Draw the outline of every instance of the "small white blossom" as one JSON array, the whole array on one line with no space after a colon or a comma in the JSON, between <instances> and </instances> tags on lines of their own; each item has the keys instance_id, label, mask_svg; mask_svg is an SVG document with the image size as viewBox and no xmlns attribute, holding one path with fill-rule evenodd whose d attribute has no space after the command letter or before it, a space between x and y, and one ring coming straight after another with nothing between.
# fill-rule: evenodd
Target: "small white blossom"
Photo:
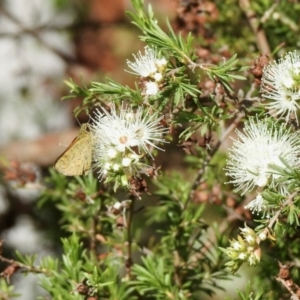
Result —
<instances>
[{"instance_id":1,"label":"small white blossom","mask_svg":"<svg viewBox=\"0 0 300 300\"><path fill-rule=\"evenodd\" d=\"M117 201L112 207L115 209L119 210L122 206L121 202L119 202Z\"/></svg>"},{"instance_id":2,"label":"small white blossom","mask_svg":"<svg viewBox=\"0 0 300 300\"><path fill-rule=\"evenodd\" d=\"M139 160L140 158L140 156L135 153L130 153L129 156L132 160Z\"/></svg>"},{"instance_id":3,"label":"small white blossom","mask_svg":"<svg viewBox=\"0 0 300 300\"><path fill-rule=\"evenodd\" d=\"M154 82L161 82L163 79L163 75L160 73L156 73L153 75L153 79L156 81Z\"/></svg>"},{"instance_id":4,"label":"small white blossom","mask_svg":"<svg viewBox=\"0 0 300 300\"><path fill-rule=\"evenodd\" d=\"M167 60L164 58L160 59L158 59L156 60L156 64L159 69L162 68L164 68L167 64Z\"/></svg>"},{"instance_id":5,"label":"small white blossom","mask_svg":"<svg viewBox=\"0 0 300 300\"><path fill-rule=\"evenodd\" d=\"M104 169L109 170L111 167L111 163L107 162L103 165L103 167Z\"/></svg>"},{"instance_id":6,"label":"small white blossom","mask_svg":"<svg viewBox=\"0 0 300 300\"><path fill-rule=\"evenodd\" d=\"M254 239L251 235L246 235L245 238L245 242L246 240L249 244L253 243Z\"/></svg>"},{"instance_id":7,"label":"small white blossom","mask_svg":"<svg viewBox=\"0 0 300 300\"><path fill-rule=\"evenodd\" d=\"M257 257L256 257L252 252L248 258L248 262L250 266L255 265L258 263Z\"/></svg>"},{"instance_id":8,"label":"small white blossom","mask_svg":"<svg viewBox=\"0 0 300 300\"><path fill-rule=\"evenodd\" d=\"M159 91L159 87L157 83L156 82L148 81L150 82L145 82L145 94L150 96L152 95L156 95L158 92Z\"/></svg>"},{"instance_id":9,"label":"small white blossom","mask_svg":"<svg viewBox=\"0 0 300 300\"><path fill-rule=\"evenodd\" d=\"M114 164L112 168L114 171L118 171L120 169L120 165L118 164Z\"/></svg>"},{"instance_id":10,"label":"small white blossom","mask_svg":"<svg viewBox=\"0 0 300 300\"><path fill-rule=\"evenodd\" d=\"M250 210L254 213L256 210L258 214L261 211L266 209L266 202L261 195L260 193L255 199L248 203L245 207L245 209L249 209Z\"/></svg>"},{"instance_id":11,"label":"small white blossom","mask_svg":"<svg viewBox=\"0 0 300 300\"><path fill-rule=\"evenodd\" d=\"M133 71L127 71L127 72L144 77L147 77L152 76L157 72L160 67L163 60L159 58L156 50L157 49L146 46L148 47L145 47L145 51L144 55L139 51L137 55L133 55L135 59L135 62L130 62L132 61L127 60L127 63L128 67Z\"/></svg>"},{"instance_id":12,"label":"small white blossom","mask_svg":"<svg viewBox=\"0 0 300 300\"><path fill-rule=\"evenodd\" d=\"M253 232L252 229L251 229L248 227L242 227L244 228L240 228L241 232L245 235L250 234Z\"/></svg>"},{"instance_id":13,"label":"small white blossom","mask_svg":"<svg viewBox=\"0 0 300 300\"><path fill-rule=\"evenodd\" d=\"M135 117L135 115L133 111L130 111L125 114L125 119L129 122L134 121Z\"/></svg>"},{"instance_id":14,"label":"small white blossom","mask_svg":"<svg viewBox=\"0 0 300 300\"><path fill-rule=\"evenodd\" d=\"M266 240L267 236L268 235L264 232L261 232L261 234L260 232L258 236L261 241L262 241Z\"/></svg>"},{"instance_id":15,"label":"small white blossom","mask_svg":"<svg viewBox=\"0 0 300 300\"><path fill-rule=\"evenodd\" d=\"M108 149L107 153L108 155L108 157L113 158L115 158L117 155L117 151L114 149Z\"/></svg>"},{"instance_id":16,"label":"small white blossom","mask_svg":"<svg viewBox=\"0 0 300 300\"><path fill-rule=\"evenodd\" d=\"M293 114L297 119L297 111L300 107L300 75L299 77L300 69L300 55L295 52L289 52L277 62L271 63L265 67L263 74L261 89L262 95L265 99L269 99L272 101L266 105L271 111L271 113L280 117L286 116L286 121Z\"/></svg>"},{"instance_id":17,"label":"small white blossom","mask_svg":"<svg viewBox=\"0 0 300 300\"><path fill-rule=\"evenodd\" d=\"M239 250L243 247L241 245L238 241L234 241L236 242L232 242L234 243L231 245L233 249L238 250Z\"/></svg>"},{"instance_id":18,"label":"small white blossom","mask_svg":"<svg viewBox=\"0 0 300 300\"><path fill-rule=\"evenodd\" d=\"M97 110L91 126L93 135L93 161L96 168L99 168L100 178L105 177L108 173L113 174L117 172L130 176L137 176L142 173L146 173L148 166L140 160L145 155L150 155L153 148L161 149L156 145L159 143L164 143L163 135L168 131L160 125L161 116L156 113L152 113L145 111L140 107L134 112L131 107L122 106L119 113L113 104L109 112L103 108L101 112Z\"/></svg>"},{"instance_id":19,"label":"small white blossom","mask_svg":"<svg viewBox=\"0 0 300 300\"><path fill-rule=\"evenodd\" d=\"M238 258L238 259L243 260L247 259L246 258L246 254L244 253L239 253Z\"/></svg>"},{"instance_id":20,"label":"small white blossom","mask_svg":"<svg viewBox=\"0 0 300 300\"><path fill-rule=\"evenodd\" d=\"M285 160L291 166L299 166L300 141L297 133L291 133L282 125L276 128L275 124L268 124L266 120L262 121L256 121L252 119L245 124L244 133L236 130L238 137L234 142L229 154L229 158L225 169L228 175L234 179L229 182L236 186L236 191L243 190L243 194L251 190L255 187L264 187L268 185L275 187L274 180L280 177L280 174L274 174L273 166L285 167L280 158Z\"/></svg>"},{"instance_id":21,"label":"small white blossom","mask_svg":"<svg viewBox=\"0 0 300 300\"><path fill-rule=\"evenodd\" d=\"M131 162L131 159L127 157L126 157L122 159L122 164L125 168L126 167L130 166Z\"/></svg>"}]
</instances>

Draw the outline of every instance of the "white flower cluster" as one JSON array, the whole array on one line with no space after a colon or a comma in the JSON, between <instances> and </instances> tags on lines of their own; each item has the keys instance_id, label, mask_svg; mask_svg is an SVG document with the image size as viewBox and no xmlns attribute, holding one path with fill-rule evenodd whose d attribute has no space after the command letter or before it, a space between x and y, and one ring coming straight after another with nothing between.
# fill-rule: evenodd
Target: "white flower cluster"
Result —
<instances>
[{"instance_id":1,"label":"white flower cluster","mask_svg":"<svg viewBox=\"0 0 300 300\"><path fill-rule=\"evenodd\" d=\"M241 235L238 235L237 238L230 241L230 246L225 249L220 249L226 253L231 260L225 264L230 271L235 272L239 269L240 265L245 261L249 263L249 265L256 265L260 262L261 254L260 242L260 238L255 232L255 231L245 225L245 227L241 228Z\"/></svg>"},{"instance_id":2,"label":"white flower cluster","mask_svg":"<svg viewBox=\"0 0 300 300\"><path fill-rule=\"evenodd\" d=\"M147 173L148 166L140 160L145 155L151 155L151 149L155 148L159 149L157 144L165 141L162 136L168 131L159 124L162 117L156 113L144 112L141 107L134 112L131 107L121 106L119 114L116 110L115 105L112 105L110 112L102 108L103 113L97 110L93 119L94 123L91 126L93 134L93 159L95 167L99 169L100 180L109 175L126 175L127 178L131 177L135 177L142 173Z\"/></svg>"},{"instance_id":3,"label":"white flower cluster","mask_svg":"<svg viewBox=\"0 0 300 300\"><path fill-rule=\"evenodd\" d=\"M144 78L144 93L149 96L154 95L158 93L160 84L163 80L167 62L165 58L159 58L156 48L151 48L147 46L145 48L145 52L144 56L140 51L137 55L133 55L135 59L135 62L130 62L132 61L127 60L127 66L133 71L126 71L133 74L138 75Z\"/></svg>"},{"instance_id":4,"label":"white flower cluster","mask_svg":"<svg viewBox=\"0 0 300 300\"><path fill-rule=\"evenodd\" d=\"M260 212L264 212L264 213L268 211L268 207L267 202L262 196L261 194L258 194L256 198L248 203L245 207L245 209L248 209L251 210L254 214L256 211L258 215Z\"/></svg>"},{"instance_id":5,"label":"white flower cluster","mask_svg":"<svg viewBox=\"0 0 300 300\"><path fill-rule=\"evenodd\" d=\"M292 166L299 166L300 160L300 140L297 133L291 133L290 130L286 130L284 125L278 126L275 124L270 124L267 120L259 121L251 118L245 125L244 133L236 130L238 137L234 142L229 154L229 158L225 169L227 175L233 178L229 183L236 185L236 191L242 190L244 195L244 193L251 190L256 186L260 192L265 187L278 188L282 194L285 190L285 185L276 185L275 180L280 178L280 174L274 172L273 166L284 167L283 160L288 164ZM247 207L254 211L260 211L264 209L266 203L260 194L255 200L249 203Z\"/></svg>"},{"instance_id":6,"label":"white flower cluster","mask_svg":"<svg viewBox=\"0 0 300 300\"><path fill-rule=\"evenodd\" d=\"M300 107L299 105L300 99L300 55L295 52L289 52L277 62L270 63L264 70L263 75L261 89L262 97L272 100L267 106L271 111L271 113L280 117L285 116L287 121L293 114L298 123L297 112Z\"/></svg>"}]
</instances>

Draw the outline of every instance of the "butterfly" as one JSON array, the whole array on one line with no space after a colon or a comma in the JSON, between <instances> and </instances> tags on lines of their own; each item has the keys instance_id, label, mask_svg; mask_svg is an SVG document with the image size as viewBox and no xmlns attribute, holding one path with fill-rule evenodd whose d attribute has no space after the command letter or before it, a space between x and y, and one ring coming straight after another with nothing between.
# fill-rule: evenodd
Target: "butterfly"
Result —
<instances>
[{"instance_id":1,"label":"butterfly","mask_svg":"<svg viewBox=\"0 0 300 300\"><path fill-rule=\"evenodd\" d=\"M93 141L89 123L86 123L81 125L80 131L78 135L72 142L68 147L58 158L53 166L55 170L61 173L66 176L70 176L85 175L90 171L92 163Z\"/></svg>"}]
</instances>

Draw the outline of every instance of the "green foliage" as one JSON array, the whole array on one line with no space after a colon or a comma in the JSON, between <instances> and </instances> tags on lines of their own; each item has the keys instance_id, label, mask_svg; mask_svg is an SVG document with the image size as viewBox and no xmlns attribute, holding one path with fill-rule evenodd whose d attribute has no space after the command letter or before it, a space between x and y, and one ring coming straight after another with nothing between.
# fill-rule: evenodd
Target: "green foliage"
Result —
<instances>
[{"instance_id":1,"label":"green foliage","mask_svg":"<svg viewBox=\"0 0 300 300\"><path fill-rule=\"evenodd\" d=\"M91 176L83 178L76 177L71 181L61 184L59 193L51 193L47 191L41 199L43 204L47 201L55 201L59 210L63 213L62 222L67 230L79 233L81 237L93 241L95 232L106 238L104 244L109 254L99 261L91 252L84 248L77 235L73 235L68 239L63 239L63 254L61 263L48 257L42 261L40 267L34 267L38 270L42 268L47 277L41 277L41 285L56 299L81 299L78 293L78 289L83 286L88 294L111 299L135 299L135 293L143 295L144 299L162 299L166 298L175 299L197 299L200 292L211 294L216 287L221 287L216 283L221 279L226 279L226 272L219 270L223 263L223 255L218 252L214 245L214 241L207 239L207 226L201 218L205 207L197 204L189 203L190 184L178 185L178 181L183 181L178 173L171 176L161 177L155 192L159 205L149 206L147 210L147 226L155 224L159 226L158 234L162 236L161 240L153 245L146 245L153 250L153 256L142 257L144 251L140 249L144 266L136 263L132 265L132 280L124 280L122 268L124 257L114 254L115 245L115 238L124 239L126 235L113 226L114 218L109 217L103 206L113 204L113 199L104 193L100 195L102 201L98 201L99 194L96 180ZM29 266L34 266L35 258L23 257L18 255L19 261ZM52 175L48 181L53 186L61 176L51 171ZM89 202L83 202L89 194ZM81 201L75 196L81 194ZM206 243L211 243L211 247L207 247ZM119 282L117 290L115 283ZM156 257L165 257L157 260ZM91 232L91 227L96 231Z\"/></svg>"},{"instance_id":2,"label":"green foliage","mask_svg":"<svg viewBox=\"0 0 300 300\"><path fill-rule=\"evenodd\" d=\"M230 59L219 66L208 67L207 74L212 80L220 81L227 91L232 92L233 92L231 88L230 83L234 81L236 79L240 80L244 80L246 79L244 76L233 74L232 73L240 72L248 69L248 67L247 66L243 67L239 67L235 65L238 63L238 59L235 59L237 55L233 55Z\"/></svg>"},{"instance_id":3,"label":"green foliage","mask_svg":"<svg viewBox=\"0 0 300 300\"><path fill-rule=\"evenodd\" d=\"M269 46L273 53L277 53L279 49L284 48L284 52L295 50L295 34L300 31L297 22L298 15L300 8L299 3L293 3L293 5L286 5L286 2L275 2L271 0L260 0L258 1L250 1L247 10L252 12L252 17L257 23L267 36ZM247 56L251 55L256 56L257 42L256 38L247 22L249 21L245 17L245 13L238 4L236 0L224 0L215 3L220 13L216 19L205 26L208 31L213 30L217 38L211 46L215 50L224 45L230 45L230 49L239 53L243 56ZM273 52L276 47L277 51Z\"/></svg>"},{"instance_id":4,"label":"green foliage","mask_svg":"<svg viewBox=\"0 0 300 300\"><path fill-rule=\"evenodd\" d=\"M114 101L117 99L129 99L133 100L133 105L136 101L136 104L141 104L143 101L143 97L142 99L141 93L138 89L134 90L126 86L123 86L111 80L110 79L108 84L104 84L99 82L92 82L91 85L93 87L88 90L93 94L99 94L103 96L107 95L112 97L108 98Z\"/></svg>"},{"instance_id":5,"label":"green foliage","mask_svg":"<svg viewBox=\"0 0 300 300\"><path fill-rule=\"evenodd\" d=\"M162 237L159 244L155 245L153 256L143 260L146 269L139 267L134 267L135 272L140 276L144 275L146 280L142 285L142 292L148 291L151 293L146 297L151 297L152 291L160 285L160 298L167 297L175 297L175 299L183 299L190 297L197 300L200 291L210 294L212 294L215 287L219 287L217 281L226 278L226 272L219 269L219 265L223 265L224 259L223 255L213 246L214 242L207 237L207 226L201 218L205 207L196 204L188 203L190 188L189 184L177 184L184 181L179 174L174 174L171 176L161 177L159 182L157 182L157 188L155 194L158 198L158 206L149 207L147 214L147 219L150 224L156 224L160 228L158 231ZM150 277L151 269L166 275L165 276L151 275ZM155 278L165 278L160 283L152 279L152 276ZM165 259L155 261L155 257L162 257ZM202 282L202 286L199 286L199 282ZM208 248L207 243L211 245ZM210 265L210 269L206 268Z\"/></svg>"},{"instance_id":6,"label":"green foliage","mask_svg":"<svg viewBox=\"0 0 300 300\"><path fill-rule=\"evenodd\" d=\"M83 244L76 235L72 235L69 239L62 239L64 253L59 268L53 269L53 261L43 262L43 266L52 270L51 276L41 277L41 286L47 290L53 298L58 300L63 299L83 299L81 295L90 296L97 295L102 298L109 297L112 299L135 299L129 296L131 289L125 286L126 283L119 282L117 286L118 277L117 268L105 268L104 262L100 262L92 255L88 255L84 249Z\"/></svg>"},{"instance_id":7,"label":"green foliage","mask_svg":"<svg viewBox=\"0 0 300 300\"><path fill-rule=\"evenodd\" d=\"M144 298L144 299L156 297L156 299L188 299L185 295L185 291L180 289L180 287L175 284L171 278L172 277L170 271L164 265L164 259L160 258L156 259L149 256L148 259L143 258L142 261L143 261L144 267L140 265L134 265L132 270L134 275L136 276L136 280L131 284L138 288L139 292Z\"/></svg>"},{"instance_id":8,"label":"green foliage","mask_svg":"<svg viewBox=\"0 0 300 300\"><path fill-rule=\"evenodd\" d=\"M190 57L193 53L192 44L193 39L191 34L189 34L185 42L181 35L176 35L173 30L168 21L167 22L167 26L170 34L165 33L160 27L157 23L157 21L154 17L154 13L150 4L148 6L148 15L145 13L143 5L143 0L133 0L132 4L136 12L128 12L132 19L134 24L141 29L144 35L139 38L149 45L157 46L164 51L171 52L174 56L179 61L184 64L191 62Z\"/></svg>"},{"instance_id":9,"label":"green foliage","mask_svg":"<svg viewBox=\"0 0 300 300\"><path fill-rule=\"evenodd\" d=\"M63 100L79 97L83 99L82 104L78 107L76 108L74 112L75 116L76 116L83 111L87 112L88 113L93 104L97 103L98 100L96 96L93 94L84 86L82 87L74 83L72 79L68 80L70 81L65 81L66 85L71 88L70 89L70 95L68 96L63 97Z\"/></svg>"},{"instance_id":10,"label":"green foliage","mask_svg":"<svg viewBox=\"0 0 300 300\"><path fill-rule=\"evenodd\" d=\"M253 285L250 281L247 285L246 290L243 292L239 290L238 291L238 298L230 299L231 298L226 298L226 300L262 300L266 299L263 294L265 294L261 291L257 292L254 288L253 290Z\"/></svg>"},{"instance_id":11,"label":"green foliage","mask_svg":"<svg viewBox=\"0 0 300 300\"><path fill-rule=\"evenodd\" d=\"M151 5L148 6L148 14L144 13L143 1L139 0L132 1L135 12L129 12L134 24L140 28L143 33L141 40L159 50L169 60L162 88L156 95L148 98L145 102L142 92L138 87L134 90L126 86L123 86L114 81L108 79L108 83L92 82L90 87L81 87L70 81L66 84L71 87L71 97L80 97L84 99L82 105L75 110L75 115L84 110L89 111L92 106L105 104L110 101L123 100L128 101L134 106L142 105L148 102L155 108L163 112L169 104L174 109L180 111L189 111L187 104L191 99L199 110L204 114L216 114L216 108L204 107L199 102L199 96L202 94L197 85L201 77L207 77L216 82L220 82L228 92L232 92L230 84L236 80L243 80L246 78L236 73L246 70L249 67L243 67L237 66L238 60L235 55L228 60L223 62L220 66L208 64L197 64L195 58L193 51L193 40L190 34L185 39L180 35L175 34L169 23L167 23L169 34L165 33L160 27L154 16ZM188 135L193 134L193 129ZM189 121L188 115L185 121Z\"/></svg>"},{"instance_id":12,"label":"green foliage","mask_svg":"<svg viewBox=\"0 0 300 300\"><path fill-rule=\"evenodd\" d=\"M14 287L13 285L9 285L5 279L4 278L0 278L0 299L14 299L20 296L20 294L14 293Z\"/></svg>"},{"instance_id":13,"label":"green foliage","mask_svg":"<svg viewBox=\"0 0 300 300\"><path fill-rule=\"evenodd\" d=\"M89 237L94 234L90 229L98 226L101 232L106 235L110 235L112 231L112 221L108 218L105 217L100 219L96 217L99 213L107 210L107 206L112 204L115 200L110 194L98 189L98 180L91 174L85 177L74 177L74 179L70 181L65 180L65 177L52 170L50 170L52 176L48 179L48 183L55 187L55 190L47 190L40 199L40 206L44 204L47 201L55 202L57 208L64 214L61 220L62 228L70 232L80 232L84 238L84 236Z\"/></svg>"}]
</instances>

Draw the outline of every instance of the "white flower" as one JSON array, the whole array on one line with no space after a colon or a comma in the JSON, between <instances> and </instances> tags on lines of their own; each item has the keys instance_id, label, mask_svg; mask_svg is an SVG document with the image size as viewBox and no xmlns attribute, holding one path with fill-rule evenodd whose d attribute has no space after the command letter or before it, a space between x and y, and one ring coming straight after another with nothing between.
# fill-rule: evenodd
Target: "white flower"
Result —
<instances>
[{"instance_id":1,"label":"white flower","mask_svg":"<svg viewBox=\"0 0 300 300\"><path fill-rule=\"evenodd\" d=\"M255 265L259 262L259 258L253 253L251 253L248 258L248 262L251 267L251 265Z\"/></svg>"},{"instance_id":2,"label":"white flower","mask_svg":"<svg viewBox=\"0 0 300 300\"><path fill-rule=\"evenodd\" d=\"M131 124L130 129L134 134L133 145L136 146L141 150L142 149L144 153L146 153L151 156L151 153L149 149L154 147L161 150L156 144L161 143L166 141L161 137L168 132L168 128L163 128L160 124L161 119L162 121L163 116L159 117L157 113L152 113L150 114L149 110L145 113L140 106L135 114L135 118Z\"/></svg>"},{"instance_id":3,"label":"white flower","mask_svg":"<svg viewBox=\"0 0 300 300\"><path fill-rule=\"evenodd\" d=\"M120 165L118 164L114 164L112 168L114 171L118 171L120 169Z\"/></svg>"},{"instance_id":4,"label":"white flower","mask_svg":"<svg viewBox=\"0 0 300 300\"><path fill-rule=\"evenodd\" d=\"M117 201L112 207L115 209L119 210L122 206L121 202L119 202Z\"/></svg>"},{"instance_id":5,"label":"white flower","mask_svg":"<svg viewBox=\"0 0 300 300\"><path fill-rule=\"evenodd\" d=\"M101 112L97 109L93 120L93 124L91 125L93 137L93 160L95 165L99 170L101 179L109 173L114 174L117 172L130 176L137 176L141 173L146 173L148 166L141 161L142 157L146 155L151 155L151 150L154 148L160 149L157 144L165 141L162 136L167 132L167 129L162 127L159 123L163 116L160 116L156 113L144 112L141 106L135 112L130 107L122 106L119 113L113 104L109 113L104 107Z\"/></svg>"},{"instance_id":6,"label":"white flower","mask_svg":"<svg viewBox=\"0 0 300 300\"><path fill-rule=\"evenodd\" d=\"M241 232L245 235L252 234L253 232L253 230L248 227L242 227L244 228L240 228Z\"/></svg>"},{"instance_id":7,"label":"white flower","mask_svg":"<svg viewBox=\"0 0 300 300\"><path fill-rule=\"evenodd\" d=\"M246 235L245 237L245 241L246 241L251 244L251 242L252 244L254 240L253 236L249 235Z\"/></svg>"},{"instance_id":8,"label":"white flower","mask_svg":"<svg viewBox=\"0 0 300 300\"><path fill-rule=\"evenodd\" d=\"M267 236L268 235L264 232L261 232L261 234L260 232L258 236L261 241L262 241L266 240Z\"/></svg>"},{"instance_id":9,"label":"white flower","mask_svg":"<svg viewBox=\"0 0 300 300\"><path fill-rule=\"evenodd\" d=\"M245 260L247 258L245 253L241 253L238 255L238 259L243 260Z\"/></svg>"},{"instance_id":10,"label":"white flower","mask_svg":"<svg viewBox=\"0 0 300 300\"><path fill-rule=\"evenodd\" d=\"M164 58L160 59L157 59L156 62L157 67L159 68L163 67L162 68L166 66L167 64L167 60Z\"/></svg>"},{"instance_id":11,"label":"white flower","mask_svg":"<svg viewBox=\"0 0 300 300\"><path fill-rule=\"evenodd\" d=\"M243 247L242 246L238 241L234 241L232 245L231 245L234 250L239 250Z\"/></svg>"},{"instance_id":12,"label":"white flower","mask_svg":"<svg viewBox=\"0 0 300 300\"><path fill-rule=\"evenodd\" d=\"M266 209L266 202L261 195L260 193L255 199L248 203L245 207L245 209L248 209L252 211L253 212L257 211L257 213L261 212L261 211Z\"/></svg>"},{"instance_id":13,"label":"white flower","mask_svg":"<svg viewBox=\"0 0 300 300\"><path fill-rule=\"evenodd\" d=\"M160 73L156 73L153 75L153 79L156 81L154 82L161 82L163 79L163 75Z\"/></svg>"},{"instance_id":14,"label":"white flower","mask_svg":"<svg viewBox=\"0 0 300 300\"><path fill-rule=\"evenodd\" d=\"M113 158L115 158L117 155L118 154L116 150L112 148L110 149L108 149L107 153L108 157Z\"/></svg>"},{"instance_id":15,"label":"white flower","mask_svg":"<svg viewBox=\"0 0 300 300\"><path fill-rule=\"evenodd\" d=\"M111 167L111 163L107 162L104 164L103 163L103 168L107 170L111 169L112 165Z\"/></svg>"},{"instance_id":16,"label":"white flower","mask_svg":"<svg viewBox=\"0 0 300 300\"><path fill-rule=\"evenodd\" d=\"M135 59L135 62L130 62L132 61L127 60L127 63L128 67L133 71L127 71L127 72L144 77L149 77L153 76L156 72L158 72L164 62L164 59L162 59L158 58L158 55L156 50L157 49L146 46L145 49L145 53L144 55L139 51L137 55L133 55Z\"/></svg>"},{"instance_id":17,"label":"white flower","mask_svg":"<svg viewBox=\"0 0 300 300\"><path fill-rule=\"evenodd\" d=\"M229 154L229 158L225 170L227 171L226 175L230 176L234 179L229 183L233 183L236 187L236 191L243 190L243 194L251 190L255 187L265 187L266 185L275 186L274 180L280 177L280 174L274 174L273 166L285 167L280 158L285 160L290 165L295 167L299 165L300 141L297 133L290 133L283 124L277 128L274 123L268 124L267 120L261 121L256 121L252 119L245 124L244 133L236 130L238 137L234 142Z\"/></svg>"},{"instance_id":18,"label":"white flower","mask_svg":"<svg viewBox=\"0 0 300 300\"><path fill-rule=\"evenodd\" d=\"M277 62L270 63L264 70L262 79L261 92L263 97L272 101L266 105L273 114L280 116L278 117L285 116L287 121L293 113L297 119L296 113L299 108L300 96L300 56L295 52L289 52Z\"/></svg>"},{"instance_id":19,"label":"white flower","mask_svg":"<svg viewBox=\"0 0 300 300\"><path fill-rule=\"evenodd\" d=\"M159 87L157 83L155 82L150 81L148 82L143 83L145 84L145 94L148 95L154 95L158 93L159 89Z\"/></svg>"},{"instance_id":20,"label":"white flower","mask_svg":"<svg viewBox=\"0 0 300 300\"><path fill-rule=\"evenodd\" d=\"M125 168L126 167L130 166L131 162L132 162L130 158L126 157L125 156L122 160L122 164Z\"/></svg>"}]
</instances>

